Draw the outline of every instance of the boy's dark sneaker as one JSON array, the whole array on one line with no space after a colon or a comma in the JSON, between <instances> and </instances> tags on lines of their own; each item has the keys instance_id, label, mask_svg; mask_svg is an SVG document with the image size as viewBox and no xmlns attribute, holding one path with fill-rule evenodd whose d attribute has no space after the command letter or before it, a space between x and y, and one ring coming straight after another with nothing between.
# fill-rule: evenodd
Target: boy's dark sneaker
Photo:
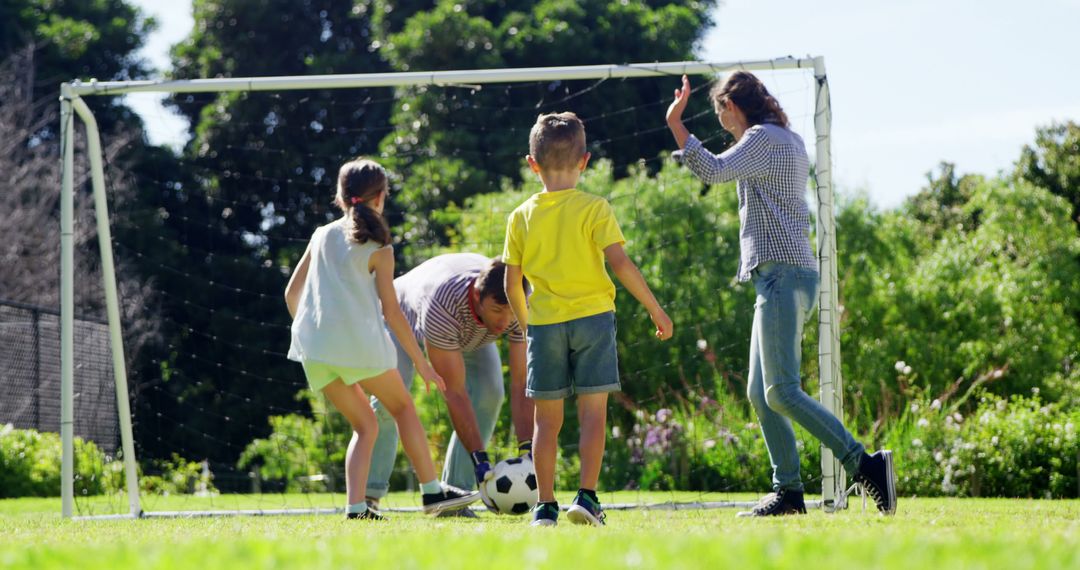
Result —
<instances>
[{"instance_id":1,"label":"boy's dark sneaker","mask_svg":"<svg viewBox=\"0 0 1080 570\"><path fill-rule=\"evenodd\" d=\"M461 509L481 499L478 491L467 491L450 485L445 483L441 483L442 490L438 493L422 494L423 510L425 514L437 515L444 511Z\"/></svg>"},{"instance_id":2,"label":"boy's dark sneaker","mask_svg":"<svg viewBox=\"0 0 1080 570\"><path fill-rule=\"evenodd\" d=\"M752 510L737 513L737 517L759 517L803 514L807 513L805 505L803 492L799 491L781 489L762 498Z\"/></svg>"},{"instance_id":3,"label":"boy's dark sneaker","mask_svg":"<svg viewBox=\"0 0 1080 570\"><path fill-rule=\"evenodd\" d=\"M886 515L894 515L896 511L897 500L896 491L896 477L891 450L882 450L870 455L864 455L860 461L858 472L853 475L853 479L862 486L865 494L873 499L879 511Z\"/></svg>"},{"instance_id":4,"label":"boy's dark sneaker","mask_svg":"<svg viewBox=\"0 0 1080 570\"><path fill-rule=\"evenodd\" d=\"M378 512L369 507L367 510L361 513L347 513L347 519L383 521L387 519Z\"/></svg>"},{"instance_id":5,"label":"boy's dark sneaker","mask_svg":"<svg viewBox=\"0 0 1080 570\"><path fill-rule=\"evenodd\" d=\"M538 503L533 510L533 519L530 526L556 526L559 512L558 503Z\"/></svg>"},{"instance_id":6,"label":"boy's dark sneaker","mask_svg":"<svg viewBox=\"0 0 1080 570\"><path fill-rule=\"evenodd\" d=\"M590 524L594 526L603 526L605 523L606 516L599 502L594 500L586 494L579 492L576 496L568 510L567 517L570 521L576 524Z\"/></svg>"}]
</instances>

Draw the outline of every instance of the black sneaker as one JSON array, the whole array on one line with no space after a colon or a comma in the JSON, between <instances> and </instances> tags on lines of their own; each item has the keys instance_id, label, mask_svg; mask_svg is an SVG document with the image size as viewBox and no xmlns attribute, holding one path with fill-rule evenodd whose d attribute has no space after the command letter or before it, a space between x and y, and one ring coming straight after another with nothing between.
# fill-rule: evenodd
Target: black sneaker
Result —
<instances>
[{"instance_id":1,"label":"black sneaker","mask_svg":"<svg viewBox=\"0 0 1080 570\"><path fill-rule=\"evenodd\" d=\"M466 491L445 483L441 483L442 490L438 493L426 494L422 494L423 510L426 514L437 515L443 511L460 509L480 500L480 493L476 491Z\"/></svg>"},{"instance_id":2,"label":"black sneaker","mask_svg":"<svg viewBox=\"0 0 1080 570\"><path fill-rule=\"evenodd\" d=\"M737 513L737 517L759 517L803 514L807 513L804 500L804 495L802 491L785 490L781 489L762 498L752 510Z\"/></svg>"},{"instance_id":3,"label":"black sneaker","mask_svg":"<svg viewBox=\"0 0 1080 570\"><path fill-rule=\"evenodd\" d=\"M894 515L896 511L897 500L896 491L896 477L891 450L882 450L870 455L864 455L860 461L858 472L853 475L853 479L862 486L865 494L872 498L880 512L887 515Z\"/></svg>"},{"instance_id":4,"label":"black sneaker","mask_svg":"<svg viewBox=\"0 0 1080 570\"><path fill-rule=\"evenodd\" d=\"M366 520L383 521L387 519L378 512L369 507L367 510L361 513L347 513L347 519L352 520Z\"/></svg>"},{"instance_id":5,"label":"black sneaker","mask_svg":"<svg viewBox=\"0 0 1080 570\"><path fill-rule=\"evenodd\" d=\"M530 526L556 526L559 512L558 503L538 503L533 510L533 520Z\"/></svg>"},{"instance_id":6,"label":"black sneaker","mask_svg":"<svg viewBox=\"0 0 1080 570\"><path fill-rule=\"evenodd\" d=\"M606 516L599 502L592 499L583 493L579 492L568 509L567 518L572 522L576 524L590 524L594 526L603 526L605 523Z\"/></svg>"}]
</instances>

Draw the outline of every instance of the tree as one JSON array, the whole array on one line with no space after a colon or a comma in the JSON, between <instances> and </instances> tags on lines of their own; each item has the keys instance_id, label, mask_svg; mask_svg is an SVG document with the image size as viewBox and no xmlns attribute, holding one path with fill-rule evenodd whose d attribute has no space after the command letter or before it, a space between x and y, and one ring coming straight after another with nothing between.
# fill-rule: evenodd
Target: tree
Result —
<instances>
[{"instance_id":1,"label":"tree","mask_svg":"<svg viewBox=\"0 0 1080 570\"><path fill-rule=\"evenodd\" d=\"M91 3L66 1L15 0L0 6L0 65L6 81L0 84L0 131L5 135L0 147L2 210L0 223L8 268L0 282L4 297L32 304L54 307L59 305L59 196L60 182L58 98L60 82L77 78L124 79L143 77L146 63L134 56L154 23L124 1L112 0ZM76 120L77 159L75 164L76 210L76 311L103 318L105 309L95 223L90 202L88 169L81 133ZM88 102L96 114L102 134L105 158L115 168L110 168L112 206L135 207L136 197L124 179L141 147L141 123L127 107L106 101ZM142 311L152 297L152 290L139 276L133 264L120 260L117 270L128 362L133 363L141 348L155 337L156 322Z\"/></svg>"},{"instance_id":2,"label":"tree","mask_svg":"<svg viewBox=\"0 0 1080 570\"><path fill-rule=\"evenodd\" d=\"M518 181L529 130L539 112L573 110L586 119L590 148L596 158L611 158L616 176L624 176L641 159L652 161L671 144L665 136L641 125L659 125L672 85L658 80L614 81L558 81L546 83L486 86L476 89L458 87L401 89L392 122L397 128L382 141L382 155L406 180L395 202L407 222L403 234L408 241L444 241L447 227L433 220L430 213L453 203L460 207L469 196L499 189L503 178ZM532 67L689 60L710 21L713 0L690 2L656 1L629 2L545 0L512 3L501 0L397 2L375 1L373 20L383 53L394 69L401 71ZM656 171L660 163L650 162L650 171Z\"/></svg>"},{"instance_id":3,"label":"tree","mask_svg":"<svg viewBox=\"0 0 1080 570\"><path fill-rule=\"evenodd\" d=\"M1071 218L1080 228L1080 124L1071 121L1056 123L1048 127L1037 129L1035 145L1025 145L1015 171L1019 177L1031 183L1065 199L1072 207Z\"/></svg>"}]
</instances>

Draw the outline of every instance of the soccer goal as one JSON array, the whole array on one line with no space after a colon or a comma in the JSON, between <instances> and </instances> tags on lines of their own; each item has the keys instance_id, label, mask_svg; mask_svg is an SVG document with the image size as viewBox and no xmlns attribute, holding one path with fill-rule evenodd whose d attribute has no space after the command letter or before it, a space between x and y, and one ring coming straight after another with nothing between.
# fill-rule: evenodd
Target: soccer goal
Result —
<instances>
[{"instance_id":1,"label":"soccer goal","mask_svg":"<svg viewBox=\"0 0 1080 570\"><path fill-rule=\"evenodd\" d=\"M110 227L108 180L98 126L85 98L147 93L282 98L291 93L335 93L328 106L340 105L343 117L358 116L371 96L356 97L357 89L396 88L389 100L399 105L398 96L428 89L452 90L446 100L461 100L479 118L471 124L449 122L450 127L484 132L505 129L523 141L522 148L487 148L483 154L506 153L506 160L521 161L529 125L500 125L497 118L511 107L487 108L467 102L470 93L530 84L535 92L552 94L526 109L531 113L564 110L600 85L629 89L648 84L660 94L643 109L622 109L609 115L642 112L649 122L624 135L631 137L668 137L662 114L680 75L703 76L695 91L725 72L748 70L764 76L789 73L796 78L792 91L806 100L806 112L793 111L785 93L772 89L797 125L805 128L814 165L808 192L816 209L814 233L821 274L817 327L817 371L821 403L839 417L843 417L835 227L830 142L830 93L822 56L722 63L679 62L506 69L154 81L75 81L61 85L62 186L61 203L61 376L62 516L93 515L91 511L76 512L73 402L76 371L74 365L74 212L75 116L84 123L106 301L109 341L114 375L126 503L124 517L213 515L226 514L224 509L192 509L178 515L167 507L152 506L140 495L139 432L158 429L151 439L161 446L180 446L197 439L203 450L218 445L226 456L237 458L244 452L215 431L234 428L236 421L219 409L195 403L208 396L194 388L179 396L162 388L162 382L147 382L141 393L177 404L172 411L146 414L148 419L134 421L122 329L114 254L144 259L150 256L147 243L117 241ZM184 370L185 362L275 389L299 391L304 387L299 367L285 361L283 351L262 349L254 355L243 338L214 333L202 324L176 323L174 327L191 337L201 337L208 348L215 342L237 358L219 356L210 348L198 351L173 347L173 357L160 363L162 377L197 388L203 379ZM288 326L265 316L267 308L244 311L206 300L198 291L219 289L284 310L279 290L219 279L212 269L201 273L203 281L165 293L174 305L184 307L203 324L227 320L278 336L288 345ZM323 167L298 172L288 180L272 180L260 170L213 163L213 148L197 166L201 179L242 179L279 197L287 192L288 183L332 189L334 175ZM698 341L684 339L689 354L713 362L717 378L730 379L728 372L715 365L716 357L746 360L741 339L707 340L710 321L685 326ZM845 507L846 473L831 452L822 446L820 468L821 501L807 502L828 511ZM255 251L275 240L300 242L308 235L274 235L275 219L287 208L302 209L303 204L268 198L261 202L265 234L246 233L233 239ZM401 238L417 245L430 238L433 246L466 248L494 255L501 253L501 242L457 235L436 245L425 223L413 223ZM703 247L723 243L706 215L697 225L646 250L665 256L685 255L676 242L702 239ZM212 234L223 216L234 210L227 202L215 210L216 220L206 221L195 207L160 215L188 224L177 235ZM341 512L331 504L314 500L305 508L267 504L229 509L229 513L263 514ZM485 214L482 201L473 203L471 227L503 227L508 212L493 202ZM250 263L254 254L224 260L203 240L182 243L182 249L200 252L206 265ZM703 508L747 505L700 494L698 501L671 500L669 508ZM222 388L213 396L241 407L257 401L248 387ZM683 373L680 363L667 362L625 370L630 377ZM656 222L629 192L606 197L641 216L631 224ZM349 131L332 116L323 116L304 127L311 135ZM638 162L608 166L621 172L657 173L661 161L645 155ZM228 150L256 153L268 164L281 158L261 142L235 145ZM678 427L706 448L716 445L714 427ZM141 180L139 191L184 194L172 180ZM161 263L169 279L195 279L197 271ZM248 126L259 133L271 132L277 124L273 112ZM627 138L610 132L605 139L590 140L590 150L602 150ZM752 306L715 317L749 325ZM289 369L290 378L243 365L244 360ZM300 474L305 485L325 484L333 473ZM699 206L720 208L718 193L702 191ZM419 183L440 191L440 172L426 172ZM732 264L723 275L714 276L714 288L727 283L736 268ZM700 115L711 122L699 135L720 132L710 111ZM700 261L678 259L689 272L701 267ZM357 150L346 146L338 151L339 157L355 156ZM408 132L410 125L387 125L383 135L396 129ZM259 490L259 477L254 474L246 489ZM663 505L631 504L627 508L667 508ZM236 199L207 194L203 201ZM291 411L270 407L264 416ZM213 470L213 462L202 461L203 471ZM464 154L452 158L467 163L472 157ZM265 266L279 263L267 256ZM578 113L590 120L587 108ZM681 300L685 308L695 301ZM632 243L633 227L626 232Z\"/></svg>"}]
</instances>

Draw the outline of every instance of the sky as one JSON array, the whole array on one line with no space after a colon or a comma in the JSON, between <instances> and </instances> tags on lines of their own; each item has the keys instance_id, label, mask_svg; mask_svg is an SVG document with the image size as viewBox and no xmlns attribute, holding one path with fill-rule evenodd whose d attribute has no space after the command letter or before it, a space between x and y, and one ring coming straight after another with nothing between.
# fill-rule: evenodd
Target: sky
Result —
<instances>
[{"instance_id":1,"label":"sky","mask_svg":"<svg viewBox=\"0 0 1080 570\"><path fill-rule=\"evenodd\" d=\"M1080 19L1080 0L1036 0L1026 3L991 0L909 0L902 2L877 0L814 2L786 0L725 0L714 13L715 27L706 34L698 53L702 61L724 63L789 56L824 56L831 94L834 183L841 193L865 192L878 208L893 208L926 185L926 175L944 161L956 163L958 172L991 175L1011 170L1024 145L1033 142L1037 127L1066 120L1080 121L1080 73L1075 57L1074 30ZM190 0L132 0L160 23L142 53L160 70L168 69L168 47L186 37L193 26ZM791 117L793 128L811 142L813 85L807 74L760 73ZM129 102L146 120L151 143L179 145L185 140L185 123L159 106L160 95L128 95Z\"/></svg>"}]
</instances>

